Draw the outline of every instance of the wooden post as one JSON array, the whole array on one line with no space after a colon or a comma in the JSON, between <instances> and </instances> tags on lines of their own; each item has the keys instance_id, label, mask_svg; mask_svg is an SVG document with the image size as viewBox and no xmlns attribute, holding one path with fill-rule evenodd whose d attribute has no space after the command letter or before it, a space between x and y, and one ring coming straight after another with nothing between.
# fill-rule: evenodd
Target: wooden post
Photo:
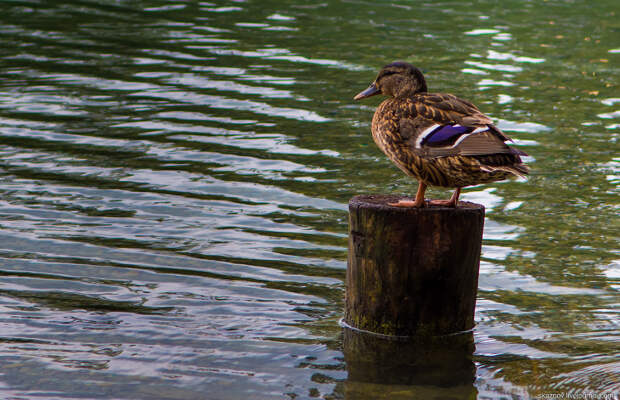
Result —
<instances>
[{"instance_id":1,"label":"wooden post","mask_svg":"<svg viewBox=\"0 0 620 400\"><path fill-rule=\"evenodd\" d=\"M365 195L352 198L349 203L349 250L346 280L345 323L354 328L387 335L422 337L444 335L468 330L474 327L474 313L484 218L484 209L482 205L460 201L457 208L437 207L413 208L392 207L386 203L398 201L401 197L385 195Z\"/></svg>"}]
</instances>

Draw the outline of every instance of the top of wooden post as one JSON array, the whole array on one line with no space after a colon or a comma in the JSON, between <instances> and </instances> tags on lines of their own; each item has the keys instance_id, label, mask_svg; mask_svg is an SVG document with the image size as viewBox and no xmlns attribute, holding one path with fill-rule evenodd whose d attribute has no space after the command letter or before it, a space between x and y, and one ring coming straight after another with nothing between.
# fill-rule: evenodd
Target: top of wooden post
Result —
<instances>
[{"instance_id":1,"label":"top of wooden post","mask_svg":"<svg viewBox=\"0 0 620 400\"><path fill-rule=\"evenodd\" d=\"M389 205L388 203L396 203L402 199L407 199L406 196L378 194L379 195L357 195L350 199L349 203L349 207L360 208L369 208L377 210L393 212L401 212L406 214L421 213L450 212L455 213L480 212L484 213L485 207L481 204L464 201L459 201L456 208L444 206L426 206L421 208L411 207L401 207Z\"/></svg>"}]
</instances>

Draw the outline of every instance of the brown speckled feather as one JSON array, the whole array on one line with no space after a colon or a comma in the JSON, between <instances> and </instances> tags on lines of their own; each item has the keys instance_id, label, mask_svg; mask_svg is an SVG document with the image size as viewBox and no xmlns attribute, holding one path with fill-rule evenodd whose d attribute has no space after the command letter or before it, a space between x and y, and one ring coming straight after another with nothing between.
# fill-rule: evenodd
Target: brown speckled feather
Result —
<instances>
[{"instance_id":1,"label":"brown speckled feather","mask_svg":"<svg viewBox=\"0 0 620 400\"><path fill-rule=\"evenodd\" d=\"M417 113L423 117L434 121L439 124L457 123L464 126L482 126L493 123L490 119L479 111L477 107L468 101L460 99L455 96L450 94L428 93L418 93L412 97Z\"/></svg>"}]
</instances>

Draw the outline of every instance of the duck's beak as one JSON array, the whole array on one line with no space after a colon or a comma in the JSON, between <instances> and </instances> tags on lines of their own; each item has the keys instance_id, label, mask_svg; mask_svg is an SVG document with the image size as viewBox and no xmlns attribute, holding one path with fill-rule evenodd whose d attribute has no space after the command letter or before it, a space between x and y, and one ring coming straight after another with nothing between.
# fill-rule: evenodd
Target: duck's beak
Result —
<instances>
[{"instance_id":1,"label":"duck's beak","mask_svg":"<svg viewBox=\"0 0 620 400\"><path fill-rule=\"evenodd\" d=\"M372 96L380 93L381 91L377 87L374 81L368 88L358 94L354 97L354 100L358 100Z\"/></svg>"}]
</instances>

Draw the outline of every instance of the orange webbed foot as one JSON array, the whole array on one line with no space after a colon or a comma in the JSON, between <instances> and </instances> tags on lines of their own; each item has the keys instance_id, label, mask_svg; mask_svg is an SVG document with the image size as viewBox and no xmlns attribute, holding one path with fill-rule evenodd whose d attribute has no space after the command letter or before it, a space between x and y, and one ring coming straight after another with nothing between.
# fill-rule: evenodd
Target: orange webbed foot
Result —
<instances>
[{"instance_id":1,"label":"orange webbed foot","mask_svg":"<svg viewBox=\"0 0 620 400\"><path fill-rule=\"evenodd\" d=\"M397 202L387 203L388 205L398 207L411 207L420 208L425 206L425 204L422 200L422 202L401 199Z\"/></svg>"},{"instance_id":2,"label":"orange webbed foot","mask_svg":"<svg viewBox=\"0 0 620 400\"><path fill-rule=\"evenodd\" d=\"M456 208L458 204L458 200L460 195L461 188L457 187L455 191L449 200L429 200L428 203L430 205L434 205L448 207Z\"/></svg>"},{"instance_id":3,"label":"orange webbed foot","mask_svg":"<svg viewBox=\"0 0 620 400\"><path fill-rule=\"evenodd\" d=\"M441 206L457 208L457 202L450 200L429 200L428 203L429 205L434 206Z\"/></svg>"}]
</instances>

